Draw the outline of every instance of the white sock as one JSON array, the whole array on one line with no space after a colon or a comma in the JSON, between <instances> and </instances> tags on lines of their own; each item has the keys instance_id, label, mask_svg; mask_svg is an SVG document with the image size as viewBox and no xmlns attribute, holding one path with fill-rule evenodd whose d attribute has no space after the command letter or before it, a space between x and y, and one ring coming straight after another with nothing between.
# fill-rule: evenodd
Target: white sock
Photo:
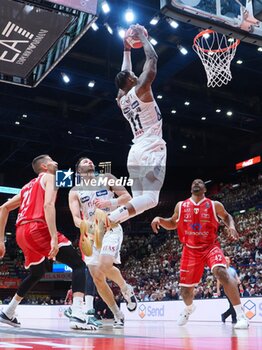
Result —
<instances>
[{"instance_id":1,"label":"white sock","mask_svg":"<svg viewBox=\"0 0 262 350\"><path fill-rule=\"evenodd\" d=\"M193 303L190 305L186 306L186 308L185 308L187 311L191 313L192 312L193 304Z\"/></svg>"},{"instance_id":2,"label":"white sock","mask_svg":"<svg viewBox=\"0 0 262 350\"><path fill-rule=\"evenodd\" d=\"M129 217L129 213L126 207L124 206L120 206L120 207L111 212L108 216L109 220L113 222L114 223L120 223L127 220Z\"/></svg>"},{"instance_id":3,"label":"white sock","mask_svg":"<svg viewBox=\"0 0 262 350\"><path fill-rule=\"evenodd\" d=\"M71 307L72 307L72 313L79 311L83 309L83 297L76 296L74 297L73 298L73 303Z\"/></svg>"},{"instance_id":4,"label":"white sock","mask_svg":"<svg viewBox=\"0 0 262 350\"><path fill-rule=\"evenodd\" d=\"M127 291L128 290L128 286L126 282L125 282L121 289L121 291L122 293Z\"/></svg>"},{"instance_id":5,"label":"white sock","mask_svg":"<svg viewBox=\"0 0 262 350\"><path fill-rule=\"evenodd\" d=\"M117 304L116 303L111 306L109 306L109 307L113 314L115 318L122 318L122 314Z\"/></svg>"},{"instance_id":6,"label":"white sock","mask_svg":"<svg viewBox=\"0 0 262 350\"><path fill-rule=\"evenodd\" d=\"M233 306L236 312L237 316L244 314L243 313L242 305L240 304L236 305Z\"/></svg>"},{"instance_id":7,"label":"white sock","mask_svg":"<svg viewBox=\"0 0 262 350\"><path fill-rule=\"evenodd\" d=\"M85 295L85 310L86 312L94 308L94 297L91 295Z\"/></svg>"},{"instance_id":8,"label":"white sock","mask_svg":"<svg viewBox=\"0 0 262 350\"><path fill-rule=\"evenodd\" d=\"M9 304L4 312L8 318L12 318L14 316L17 305L18 306L20 302L21 301L17 301L14 296L13 298Z\"/></svg>"}]
</instances>

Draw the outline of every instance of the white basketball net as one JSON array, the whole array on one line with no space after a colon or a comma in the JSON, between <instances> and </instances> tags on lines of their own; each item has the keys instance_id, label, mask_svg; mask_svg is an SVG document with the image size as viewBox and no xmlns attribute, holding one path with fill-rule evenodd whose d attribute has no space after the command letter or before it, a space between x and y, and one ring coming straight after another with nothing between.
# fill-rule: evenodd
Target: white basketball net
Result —
<instances>
[{"instance_id":1,"label":"white basketball net","mask_svg":"<svg viewBox=\"0 0 262 350\"><path fill-rule=\"evenodd\" d=\"M200 58L204 66L207 76L207 87L220 87L224 84L226 85L232 78L230 67L231 62L235 55L236 49L240 41L238 39L230 38L228 39L225 35L217 33L212 30L205 30L196 36L194 40L193 48Z\"/></svg>"}]
</instances>

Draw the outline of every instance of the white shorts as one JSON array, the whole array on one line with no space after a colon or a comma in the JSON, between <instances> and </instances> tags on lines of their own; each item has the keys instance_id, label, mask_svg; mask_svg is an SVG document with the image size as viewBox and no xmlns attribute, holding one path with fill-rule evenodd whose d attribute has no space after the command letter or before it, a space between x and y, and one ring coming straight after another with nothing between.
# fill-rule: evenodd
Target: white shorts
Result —
<instances>
[{"instance_id":1,"label":"white shorts","mask_svg":"<svg viewBox=\"0 0 262 350\"><path fill-rule=\"evenodd\" d=\"M118 225L118 226L106 232L103 238L102 245L101 249L99 251L95 246L94 244L93 248L93 252L92 256L89 257L85 256L84 259L86 265L98 265L100 255L109 255L113 257L114 258L113 262L116 264L121 264L120 255L120 251L123 239L123 231L121 225Z\"/></svg>"},{"instance_id":2,"label":"white shorts","mask_svg":"<svg viewBox=\"0 0 262 350\"><path fill-rule=\"evenodd\" d=\"M158 137L152 136L153 137L148 137L132 145L128 155L127 164L129 175L131 179L140 178L144 178L148 173L153 172L155 178L163 182L164 181L166 164L166 144L163 139Z\"/></svg>"}]
</instances>

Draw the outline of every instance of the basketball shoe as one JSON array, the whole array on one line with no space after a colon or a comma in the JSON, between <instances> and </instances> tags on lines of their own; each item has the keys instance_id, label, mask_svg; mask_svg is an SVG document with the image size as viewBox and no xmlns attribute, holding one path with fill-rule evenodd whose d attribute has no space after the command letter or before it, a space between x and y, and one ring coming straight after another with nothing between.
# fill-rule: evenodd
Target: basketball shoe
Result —
<instances>
[{"instance_id":1,"label":"basketball shoe","mask_svg":"<svg viewBox=\"0 0 262 350\"><path fill-rule=\"evenodd\" d=\"M249 325L249 323L244 313L241 314L237 316L237 322L233 325L234 329L248 329Z\"/></svg>"},{"instance_id":2,"label":"basketball shoe","mask_svg":"<svg viewBox=\"0 0 262 350\"><path fill-rule=\"evenodd\" d=\"M127 305L127 309L131 312L135 311L137 307L137 300L134 293L132 285L126 284L126 288L123 290L121 290L123 296L125 300Z\"/></svg>"},{"instance_id":3,"label":"basketball shoe","mask_svg":"<svg viewBox=\"0 0 262 350\"><path fill-rule=\"evenodd\" d=\"M72 309L72 313L70 319L70 327L71 329L86 330L96 330L99 328L93 324L93 323L89 321L89 317L87 318L86 319L86 314L81 310L77 310L73 311Z\"/></svg>"},{"instance_id":4,"label":"basketball shoe","mask_svg":"<svg viewBox=\"0 0 262 350\"><path fill-rule=\"evenodd\" d=\"M20 327L21 325L21 323L19 322L15 316L14 316L11 318L8 317L4 312L0 312L0 321L1 323L5 323L14 327Z\"/></svg>"},{"instance_id":5,"label":"basketball shoe","mask_svg":"<svg viewBox=\"0 0 262 350\"><path fill-rule=\"evenodd\" d=\"M88 310L86 314L88 317L88 322L89 324L93 324L95 327L102 328L103 324L102 322L95 317L95 309L90 309L92 310ZM72 308L70 307L66 309L65 308L64 314L66 317L71 318L72 316Z\"/></svg>"},{"instance_id":6,"label":"basketball shoe","mask_svg":"<svg viewBox=\"0 0 262 350\"><path fill-rule=\"evenodd\" d=\"M114 319L113 328L117 329L121 329L124 328L124 314L120 311L119 315L118 316L114 316Z\"/></svg>"},{"instance_id":7,"label":"basketball shoe","mask_svg":"<svg viewBox=\"0 0 262 350\"><path fill-rule=\"evenodd\" d=\"M181 312L177 321L177 323L180 327L181 326L185 325L188 321L190 315L195 311L196 307L193 303L192 308L192 310L190 311L186 308Z\"/></svg>"}]
</instances>

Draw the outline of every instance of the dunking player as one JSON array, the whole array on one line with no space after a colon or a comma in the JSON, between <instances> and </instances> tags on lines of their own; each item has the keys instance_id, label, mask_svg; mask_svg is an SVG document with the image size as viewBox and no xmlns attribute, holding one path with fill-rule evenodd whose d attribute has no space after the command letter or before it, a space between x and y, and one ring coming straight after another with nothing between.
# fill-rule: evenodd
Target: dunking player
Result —
<instances>
[{"instance_id":1,"label":"dunking player","mask_svg":"<svg viewBox=\"0 0 262 350\"><path fill-rule=\"evenodd\" d=\"M123 61L121 71L116 75L115 82L118 90L117 102L124 116L130 124L134 137L132 146L129 153L127 162L130 178L134 180L132 191L133 198L126 204L116 209L110 213L109 218L110 222L115 223L120 223L151 208L155 207L158 203L160 190L164 181L166 158L166 146L165 142L162 138L162 117L158 106L153 96L151 86L155 78L157 71L157 63L158 57L153 47L145 35L143 26L136 25L132 27L134 35L139 38L143 45L146 58L142 73L137 78L132 70L131 53L130 47L124 39L124 46ZM105 225L109 224L105 217L103 220L99 212L95 214L98 222L104 220ZM102 229L103 225L98 229Z\"/></svg>"},{"instance_id":2,"label":"dunking player","mask_svg":"<svg viewBox=\"0 0 262 350\"><path fill-rule=\"evenodd\" d=\"M56 257L59 261L68 265L72 268L72 285L73 295L72 316L70 319L70 327L74 329L98 329L90 324L89 325L83 310L83 301L85 286L85 265L81 258L73 247L67 238L57 231L55 216L56 216L55 203L57 192L55 185L55 172L58 164L47 155L40 155L33 160L32 165L33 169L38 176L32 180L22 188L21 192L5 203L0 208L0 259L4 256L5 252L4 235L9 212L19 207L18 217L16 223L16 239L17 243L24 253L25 259L25 268L29 269L29 274L22 282L13 298L5 310L0 313L0 321L19 328L20 324L15 316L15 310L24 297L45 274L48 263L48 259L52 259Z\"/></svg>"},{"instance_id":3,"label":"dunking player","mask_svg":"<svg viewBox=\"0 0 262 350\"><path fill-rule=\"evenodd\" d=\"M177 228L179 238L183 246L180 268L180 277L181 295L186 305L186 307L179 317L178 324L182 326L187 323L190 315L195 309L193 302L194 294L194 288L199 282L202 276L205 265L208 265L213 273L223 286L226 294L233 304L237 317L237 321L233 328L248 328L248 322L242 310L240 298L237 286L236 280L229 275L226 268L226 261L222 251L217 240L217 233L219 225L218 216L224 222L230 239L236 241L238 236L232 216L228 213L220 202L211 200L205 197L206 188L204 183L201 179L197 179L192 182L191 190L192 196L184 201L177 203L173 216L169 218L156 217L151 223L153 231L157 233L160 226L168 230Z\"/></svg>"},{"instance_id":4,"label":"dunking player","mask_svg":"<svg viewBox=\"0 0 262 350\"><path fill-rule=\"evenodd\" d=\"M115 301L112 291L106 281L107 278L115 282L120 288L123 295L126 300L129 311L135 311L137 304L136 299L133 292L133 288L125 282L120 271L113 264L120 264L120 252L123 236L122 228L119 224L108 230L102 240L102 245L96 241L93 233L94 227L94 216L96 207L108 212L129 201L131 197L127 191L123 186L109 186L108 183L118 180L111 174L101 174L95 177L95 168L93 162L87 158L80 158L76 165L76 170L81 178L81 186L76 186L69 191L69 204L75 225L81 229L80 246L82 239L93 242L87 242L90 248L90 256L85 256L85 261L93 277L95 284L100 295L112 312L115 319L114 328L122 328L124 325L124 318ZM115 193L118 197L114 198ZM87 237L84 233L88 233ZM87 226L84 227L85 222Z\"/></svg>"}]
</instances>

